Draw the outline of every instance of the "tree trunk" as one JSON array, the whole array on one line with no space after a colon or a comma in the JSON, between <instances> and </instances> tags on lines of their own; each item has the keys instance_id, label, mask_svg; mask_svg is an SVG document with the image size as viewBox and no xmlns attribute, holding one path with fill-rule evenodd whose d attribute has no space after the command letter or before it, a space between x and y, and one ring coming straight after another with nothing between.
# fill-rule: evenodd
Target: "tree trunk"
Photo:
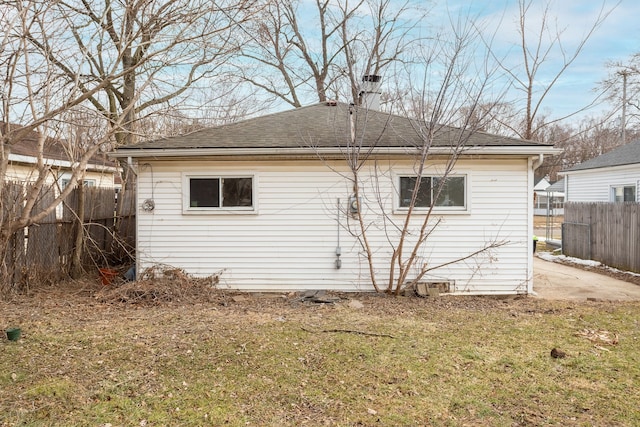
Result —
<instances>
[{"instance_id":1,"label":"tree trunk","mask_svg":"<svg viewBox=\"0 0 640 427\"><path fill-rule=\"evenodd\" d=\"M7 264L10 260L6 259L9 252L9 248L10 234L8 237L4 230L0 231L0 291L4 293L10 290L12 286L9 276L9 272Z\"/></svg>"},{"instance_id":2,"label":"tree trunk","mask_svg":"<svg viewBox=\"0 0 640 427\"><path fill-rule=\"evenodd\" d=\"M75 238L73 255L72 257L70 274L73 279L78 279L83 275L84 271L81 260L84 247L84 228L85 206L85 189L83 183L81 182L76 189L77 193L77 205L75 229Z\"/></svg>"}]
</instances>

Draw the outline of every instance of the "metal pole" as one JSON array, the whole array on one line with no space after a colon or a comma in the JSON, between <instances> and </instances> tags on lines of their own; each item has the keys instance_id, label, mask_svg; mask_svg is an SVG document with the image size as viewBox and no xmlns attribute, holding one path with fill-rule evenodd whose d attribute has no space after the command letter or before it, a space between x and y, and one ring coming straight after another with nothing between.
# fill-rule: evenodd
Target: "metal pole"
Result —
<instances>
[{"instance_id":1,"label":"metal pole","mask_svg":"<svg viewBox=\"0 0 640 427\"><path fill-rule=\"evenodd\" d=\"M550 193L547 189L546 194L546 206L547 210L546 211L546 223L545 238L547 241L553 239L552 235L550 239L550 228L552 227L550 219Z\"/></svg>"},{"instance_id":2,"label":"metal pole","mask_svg":"<svg viewBox=\"0 0 640 427\"><path fill-rule=\"evenodd\" d=\"M621 73L623 77L623 91L622 114L621 123L622 129L621 131L622 145L626 144L626 115L627 93L627 81L628 71L622 71Z\"/></svg>"}]
</instances>

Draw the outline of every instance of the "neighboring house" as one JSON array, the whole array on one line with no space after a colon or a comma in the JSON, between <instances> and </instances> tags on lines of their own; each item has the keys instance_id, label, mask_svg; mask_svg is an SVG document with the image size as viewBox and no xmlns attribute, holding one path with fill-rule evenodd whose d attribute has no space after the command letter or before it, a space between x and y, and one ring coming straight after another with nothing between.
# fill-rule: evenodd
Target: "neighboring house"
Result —
<instances>
[{"instance_id":1,"label":"neighboring house","mask_svg":"<svg viewBox=\"0 0 640 427\"><path fill-rule=\"evenodd\" d=\"M565 198L567 202L638 202L640 198L640 139L614 149L606 153L577 165L560 173L565 176Z\"/></svg>"},{"instance_id":2,"label":"neighboring house","mask_svg":"<svg viewBox=\"0 0 640 427\"><path fill-rule=\"evenodd\" d=\"M534 191L537 195L540 192L544 192L546 189L550 184L550 183L547 176L535 180L534 186Z\"/></svg>"},{"instance_id":3,"label":"neighboring house","mask_svg":"<svg viewBox=\"0 0 640 427\"><path fill-rule=\"evenodd\" d=\"M35 167L38 160L38 146L39 134L33 130L26 137L10 146L9 160L5 180L20 182L34 182L37 178L37 171ZM43 155L43 163L49 167L50 171L45 182L49 184L57 183L62 188L66 187L76 163L64 148L63 142L48 137L44 144ZM102 152L93 157L87 166L84 178L84 184L88 186L95 186L113 188L118 186L119 176L116 172L116 164Z\"/></svg>"},{"instance_id":4,"label":"neighboring house","mask_svg":"<svg viewBox=\"0 0 640 427\"><path fill-rule=\"evenodd\" d=\"M418 123L402 117L333 102L328 102L273 114L179 136L119 148L113 156L130 160L137 172L137 273L142 274L147 268L164 265L181 269L199 277L219 274L220 286L247 291L295 291L317 289L344 291L373 291L369 266L359 240L360 225L353 211L361 210L374 261L374 274L383 288L390 274L391 244L397 244L398 231L406 217L410 191L416 178L415 154L422 148ZM431 265L449 264L433 271L423 280L449 283L451 293L486 294L511 294L532 292L533 183L535 170L546 155L559 152L550 145L481 133L472 133L434 206L432 224L440 220L419 253L422 261ZM461 130L443 127L432 144L412 222L410 240L415 236L433 197L430 183L438 180L452 151L451 140ZM354 200L352 174L345 159L353 152L350 135L354 135L363 160L359 168L360 200ZM494 241L505 245L458 262L454 261L472 254Z\"/></svg>"},{"instance_id":5,"label":"neighboring house","mask_svg":"<svg viewBox=\"0 0 640 427\"><path fill-rule=\"evenodd\" d=\"M541 178L534 187L534 215L541 215L546 216L548 215L555 216L564 214L564 178L552 184L545 178Z\"/></svg>"},{"instance_id":6,"label":"neighboring house","mask_svg":"<svg viewBox=\"0 0 640 427\"><path fill-rule=\"evenodd\" d=\"M541 178L537 178L534 183L533 193L534 195L534 215L542 215L546 213L546 204L543 205L541 199L546 196L546 188L548 188L550 184L547 176Z\"/></svg>"}]
</instances>

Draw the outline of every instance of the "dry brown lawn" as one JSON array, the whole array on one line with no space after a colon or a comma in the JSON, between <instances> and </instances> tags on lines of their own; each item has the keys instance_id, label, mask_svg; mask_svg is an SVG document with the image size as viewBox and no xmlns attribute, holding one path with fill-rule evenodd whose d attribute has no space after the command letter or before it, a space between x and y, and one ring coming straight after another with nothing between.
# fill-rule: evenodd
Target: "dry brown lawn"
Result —
<instances>
[{"instance_id":1,"label":"dry brown lawn","mask_svg":"<svg viewBox=\"0 0 640 427\"><path fill-rule=\"evenodd\" d=\"M437 426L640 425L640 331L638 303L576 302L549 302L531 298L443 297L430 299L368 295L340 295L334 304L305 303L298 295L248 295L202 289L207 285L182 283L175 285L145 284L106 290L84 283L37 290L26 296L15 295L0 303L0 325L22 327L23 335L19 342L0 341L0 426L182 426L221 425L298 426L302 425L373 426ZM550 356L553 348L560 350L561 359Z\"/></svg>"}]
</instances>

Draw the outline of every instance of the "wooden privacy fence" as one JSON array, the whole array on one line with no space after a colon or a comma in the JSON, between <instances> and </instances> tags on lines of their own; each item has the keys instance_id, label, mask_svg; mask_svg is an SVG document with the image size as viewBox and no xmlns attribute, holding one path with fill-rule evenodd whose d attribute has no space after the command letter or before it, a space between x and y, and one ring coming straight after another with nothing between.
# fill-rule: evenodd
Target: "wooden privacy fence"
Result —
<instances>
[{"instance_id":1,"label":"wooden privacy fence","mask_svg":"<svg viewBox=\"0 0 640 427\"><path fill-rule=\"evenodd\" d=\"M27 287L35 282L53 282L69 276L72 257L75 251L78 231L83 230L81 265L88 271L96 271L96 267L105 267L109 265L118 265L128 261L134 256L135 240L135 200L131 190L125 197L117 197L115 190L111 188L84 187L84 210L81 229L79 226L80 200L78 189L73 190L67 199L39 223L20 230L11 236L3 262L4 277L0 277L0 288L8 286L15 289ZM30 184L16 183L4 183L1 207L2 218L15 217L19 212L23 197ZM57 191L52 187L45 187L41 191L33 212L37 212L52 203Z\"/></svg>"},{"instance_id":2,"label":"wooden privacy fence","mask_svg":"<svg viewBox=\"0 0 640 427\"><path fill-rule=\"evenodd\" d=\"M569 202L565 204L564 221L562 228L562 250L564 255L585 259L591 259L622 270L640 273L640 203L585 203Z\"/></svg>"}]
</instances>

